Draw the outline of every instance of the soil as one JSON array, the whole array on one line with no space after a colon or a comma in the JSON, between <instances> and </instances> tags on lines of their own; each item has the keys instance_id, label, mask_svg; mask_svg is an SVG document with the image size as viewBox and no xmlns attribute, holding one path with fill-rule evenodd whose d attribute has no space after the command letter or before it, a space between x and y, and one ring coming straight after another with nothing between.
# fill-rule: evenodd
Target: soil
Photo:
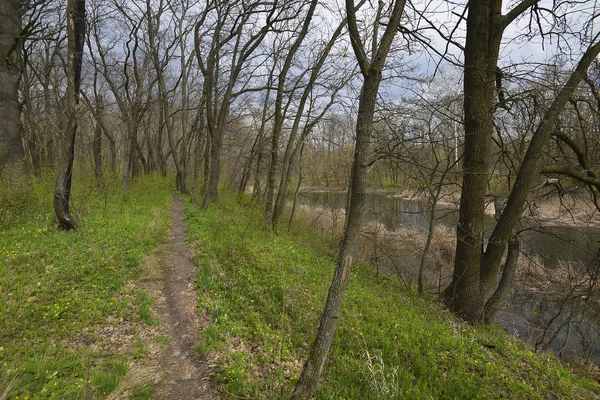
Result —
<instances>
[{"instance_id":1,"label":"soil","mask_svg":"<svg viewBox=\"0 0 600 400\"><path fill-rule=\"evenodd\" d=\"M214 372L210 362L202 357L193 348L199 344L199 336L203 323L197 312L197 298L195 290L196 270L193 261L193 251L186 241L185 223L183 219L183 199L174 196L170 212L171 228L167 243L157 248L148 258L143 268L141 282L155 302L152 308L153 313L158 316L160 323L159 329L164 337L168 336L170 342L159 350L150 354L154 370L160 374L162 378L153 394L152 399L176 399L180 400L195 399L206 400L220 398L217 388L213 381Z\"/></svg>"}]
</instances>

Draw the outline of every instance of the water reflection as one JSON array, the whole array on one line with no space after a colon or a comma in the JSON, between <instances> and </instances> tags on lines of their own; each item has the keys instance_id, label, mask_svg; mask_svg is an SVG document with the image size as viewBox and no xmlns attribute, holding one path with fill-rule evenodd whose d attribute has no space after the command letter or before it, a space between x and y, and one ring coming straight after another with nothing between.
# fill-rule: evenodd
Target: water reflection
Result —
<instances>
[{"instance_id":1,"label":"water reflection","mask_svg":"<svg viewBox=\"0 0 600 400\"><path fill-rule=\"evenodd\" d=\"M556 265L560 260L567 261L575 261L587 265L593 261L599 251L600 229L593 227L563 226L555 226L545 227L533 220L525 220L524 224L519 226L524 244L523 249L530 256L539 256L546 266ZM383 195L374 193L366 194L365 214L365 220L381 222L389 231L394 231L401 227L406 227L420 229L427 229L429 225L429 204L425 201ZM301 193L299 197L300 204L324 207L332 210L345 209L346 193L337 191L311 191ZM437 207L434 224L455 227L458 219L457 209L453 205L442 204ZM495 225L495 219L490 215L485 215L485 234L488 238Z\"/></svg>"}]
</instances>

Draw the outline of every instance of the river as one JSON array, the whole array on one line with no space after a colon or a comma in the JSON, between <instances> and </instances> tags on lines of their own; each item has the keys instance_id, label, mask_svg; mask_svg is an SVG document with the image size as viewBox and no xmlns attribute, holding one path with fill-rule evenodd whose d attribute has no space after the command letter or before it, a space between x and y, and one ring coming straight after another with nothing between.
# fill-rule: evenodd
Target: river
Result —
<instances>
[{"instance_id":1,"label":"river","mask_svg":"<svg viewBox=\"0 0 600 400\"><path fill-rule=\"evenodd\" d=\"M593 307L586 296L572 296L566 299L557 299L556 295L532 290L516 284L512 291L506 308L498 313L496 321L512 333L525 339L541 348L546 348L558 353L584 355L600 366L600 313L597 307ZM581 268L594 267L599 261L600 227L580 227L573 225L553 226L545 226L531 219L524 219L522 228L523 252L530 256L536 256L547 266L555 266L563 260ZM366 194L365 221L376 221L383 224L388 231L394 231L402 227L424 230L429 226L429 206L426 201L409 199L374 193ZM347 193L339 191L302 191L298 197L299 204L322 207L333 211L345 208ZM453 206L446 205L438 207L434 224L441 224L452 228L456 226L458 212ZM495 225L495 218L489 214L486 218L486 236L490 235Z\"/></svg>"}]
</instances>

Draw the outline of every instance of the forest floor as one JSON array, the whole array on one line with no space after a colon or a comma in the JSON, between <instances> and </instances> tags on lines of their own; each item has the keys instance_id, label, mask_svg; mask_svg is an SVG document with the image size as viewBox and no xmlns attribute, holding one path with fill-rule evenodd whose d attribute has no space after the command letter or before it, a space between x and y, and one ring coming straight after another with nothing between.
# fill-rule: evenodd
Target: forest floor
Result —
<instances>
[{"instance_id":1,"label":"forest floor","mask_svg":"<svg viewBox=\"0 0 600 400\"><path fill-rule=\"evenodd\" d=\"M407 282L394 275L380 274L358 260L353 268L334 342L315 393L316 399L483 398L554 398L591 399L600 396L597 368L590 364L574 365L561 364L553 355L542 352L537 353L496 325L473 327L457 320L431 295L419 296ZM199 309L205 313L209 322L202 331L199 352L215 359L215 381L227 398L286 399L293 389L315 331L331 279L336 252L336 236L299 216L290 230L280 229L278 235L265 230L262 208L245 197L220 196L218 203L205 210L186 203L185 209L188 232L196 251Z\"/></svg>"},{"instance_id":2,"label":"forest floor","mask_svg":"<svg viewBox=\"0 0 600 400\"><path fill-rule=\"evenodd\" d=\"M187 236L183 216L183 199L174 196L170 211L171 225L166 243L157 247L147 259L142 267L141 283L155 301L152 308L153 313L158 316L160 323L159 330L163 332L163 337L169 337L169 343L152 357L154 369L164 378L151 397L155 399L197 399L206 400L219 398L217 389L212 382L213 371L210 363L203 359L195 349L203 324L197 312L197 298L195 289L196 271L193 261L193 251L186 241Z\"/></svg>"},{"instance_id":3,"label":"forest floor","mask_svg":"<svg viewBox=\"0 0 600 400\"><path fill-rule=\"evenodd\" d=\"M0 399L143 399L287 398L292 391L316 329L331 280L339 242L334 230L314 224L300 218L277 235L264 227L263 207L244 197L222 193L218 202L205 211L173 195L172 181L150 176L134 181L126 194L116 180L101 188L92 180L74 182L75 212L82 226L69 233L53 228L51 197L53 182L52 176L18 190L0 194ZM314 397L319 399L522 398L600 398L600 372L596 366L563 364L549 353L535 352L497 326L473 327L457 320L431 295L419 296L411 285L394 275L380 274L358 259L353 269L334 341Z\"/></svg>"}]
</instances>

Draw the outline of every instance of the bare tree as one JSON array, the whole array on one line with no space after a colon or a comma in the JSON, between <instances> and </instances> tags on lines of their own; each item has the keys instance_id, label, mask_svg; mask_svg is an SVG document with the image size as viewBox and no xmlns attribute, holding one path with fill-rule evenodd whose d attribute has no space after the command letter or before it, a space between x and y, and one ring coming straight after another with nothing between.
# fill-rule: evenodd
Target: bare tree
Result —
<instances>
[{"instance_id":1,"label":"bare tree","mask_svg":"<svg viewBox=\"0 0 600 400\"><path fill-rule=\"evenodd\" d=\"M284 12L293 4L286 4L286 8L281 9L276 2L270 2L210 1L196 25L195 32L195 45L199 63L206 83L206 116L208 129L210 136L210 168L203 208L218 200L218 186L221 170L221 153L225 128L228 121L231 105L235 97L241 93L233 91L243 69L249 59L262 42L275 23L293 18ZM213 11L215 15L211 30L212 38L206 59L202 59L201 38L202 27ZM257 30L257 15L262 15L264 22ZM228 59L230 63L226 74L221 70ZM248 35L247 30L254 31Z\"/></svg>"},{"instance_id":2,"label":"bare tree","mask_svg":"<svg viewBox=\"0 0 600 400\"><path fill-rule=\"evenodd\" d=\"M275 111L274 120L271 138L271 152L270 165L268 171L268 175L266 193L266 198L265 219L268 226L272 226L274 222L273 217L273 205L275 185L275 179L279 148L279 141L281 134L283 123L283 98L287 75L291 67L295 55L305 38L318 2L315 0L311 0L309 8L305 17L305 20L286 56L281 70L278 76L278 80L275 103Z\"/></svg>"},{"instance_id":3,"label":"bare tree","mask_svg":"<svg viewBox=\"0 0 600 400\"><path fill-rule=\"evenodd\" d=\"M77 223L70 213L70 200L72 180L72 174L75 146L75 140L77 131L79 115L79 99L85 28L85 0L69 0L67 6L67 29L68 35L67 46L67 104L68 122L60 160L54 194L54 208L58 227L65 229L73 229L77 227Z\"/></svg>"},{"instance_id":4,"label":"bare tree","mask_svg":"<svg viewBox=\"0 0 600 400\"><path fill-rule=\"evenodd\" d=\"M285 150L280 181L272 217L272 225L275 230L279 217L281 216L286 200L287 187L291 171L292 162L293 158L306 138L306 136L327 112L334 102L337 94L350 80L354 78L354 72L343 71L344 76L336 82L335 77L330 76L326 78L332 84L329 102L325 106L321 112L311 121L307 120L299 139L297 140L300 125L304 116L306 104L309 97L313 92L322 69L332 49L346 25L346 19L344 18L332 34L328 42L325 44L313 66L311 72L309 79L302 93L293 122ZM363 1L357 5L357 9L365 2Z\"/></svg>"},{"instance_id":5,"label":"bare tree","mask_svg":"<svg viewBox=\"0 0 600 400\"><path fill-rule=\"evenodd\" d=\"M383 69L404 10L405 0L397 0L387 6L381 0L378 4L373 33L370 60L358 29L354 1L346 0L346 10L350 37L353 49L364 80L359 105L356 127L356 140L350 186L348 190L349 204L345 230L332 282L320 321L318 330L292 396L293 399L310 399L319 379L321 371L332 343L355 250L360 234L362 215L364 206L366 171L370 151L371 133L377 97ZM379 37L379 25L385 25L383 36Z\"/></svg>"},{"instance_id":6,"label":"bare tree","mask_svg":"<svg viewBox=\"0 0 600 400\"><path fill-rule=\"evenodd\" d=\"M533 136L504 210L490 238L485 253L483 248L484 212L489 171L490 145L493 134L493 115L499 54L504 31L516 18L537 4L539 0L522 0L506 13L502 15L502 2L470 1L467 22L467 33L465 45L464 91L465 139L464 145L463 178L458 227L455 263L452 282L445 292L444 299L449 308L466 320L473 323L484 322L485 304L495 289L501 260L514 227L519 217L533 183L540 171L540 157L554 128L554 123L600 49L597 37L593 38L577 66L556 97L552 105L542 119Z\"/></svg>"}]
</instances>

